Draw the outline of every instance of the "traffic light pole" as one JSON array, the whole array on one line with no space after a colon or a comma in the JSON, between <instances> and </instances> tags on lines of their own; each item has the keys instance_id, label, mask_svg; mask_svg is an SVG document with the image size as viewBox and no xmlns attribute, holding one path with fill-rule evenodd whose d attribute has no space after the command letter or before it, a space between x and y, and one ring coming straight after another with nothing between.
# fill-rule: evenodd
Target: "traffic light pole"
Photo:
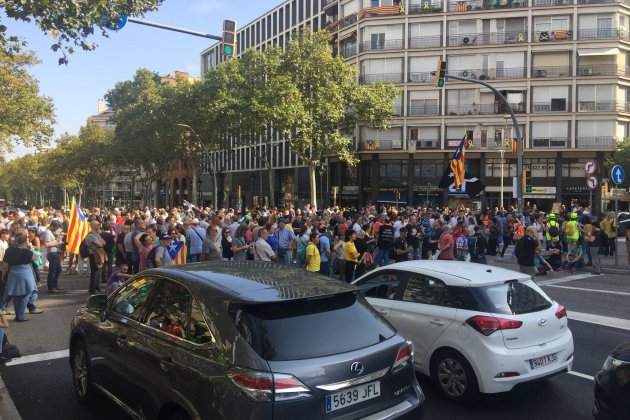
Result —
<instances>
[{"instance_id":1,"label":"traffic light pole","mask_svg":"<svg viewBox=\"0 0 630 420\"><path fill-rule=\"evenodd\" d=\"M126 19L129 22L158 28L173 31L187 34L211 39L219 41L223 39L219 36L209 34L176 27L148 21L138 19L130 17Z\"/></svg>"},{"instance_id":2,"label":"traffic light pole","mask_svg":"<svg viewBox=\"0 0 630 420\"><path fill-rule=\"evenodd\" d=\"M523 144L519 126L514 112L511 108L506 98L495 88L489 84L482 81L446 74L445 77L452 79L481 85L493 91L497 97L499 97L504 104L512 120L517 144L517 176L518 182L516 182L517 211L522 214L523 210L523 191L522 187L523 165Z\"/></svg>"}]
</instances>

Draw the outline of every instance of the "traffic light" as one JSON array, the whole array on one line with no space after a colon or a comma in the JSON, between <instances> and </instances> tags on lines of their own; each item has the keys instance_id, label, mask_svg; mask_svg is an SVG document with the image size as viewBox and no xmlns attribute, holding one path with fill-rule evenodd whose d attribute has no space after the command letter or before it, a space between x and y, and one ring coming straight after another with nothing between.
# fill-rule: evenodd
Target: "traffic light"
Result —
<instances>
[{"instance_id":1,"label":"traffic light","mask_svg":"<svg viewBox=\"0 0 630 420\"><path fill-rule=\"evenodd\" d=\"M531 175L531 171L529 170L525 170L524 168L522 178L522 192L525 193L531 193L532 191Z\"/></svg>"},{"instance_id":2,"label":"traffic light","mask_svg":"<svg viewBox=\"0 0 630 420\"><path fill-rule=\"evenodd\" d=\"M444 87L446 71L446 61L442 61L440 58L437 65L437 69L435 73L435 87Z\"/></svg>"},{"instance_id":3,"label":"traffic light","mask_svg":"<svg viewBox=\"0 0 630 420\"><path fill-rule=\"evenodd\" d=\"M223 32L221 46L221 50L223 55L227 57L234 57L236 52L236 21L232 20L223 20Z\"/></svg>"}]
</instances>

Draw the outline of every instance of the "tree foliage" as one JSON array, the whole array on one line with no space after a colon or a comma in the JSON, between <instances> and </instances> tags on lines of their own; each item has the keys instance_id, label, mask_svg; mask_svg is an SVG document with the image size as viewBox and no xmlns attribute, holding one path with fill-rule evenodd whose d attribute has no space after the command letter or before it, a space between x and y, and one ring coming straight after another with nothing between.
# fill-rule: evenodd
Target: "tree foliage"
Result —
<instances>
[{"instance_id":1,"label":"tree foliage","mask_svg":"<svg viewBox=\"0 0 630 420\"><path fill-rule=\"evenodd\" d=\"M626 173L630 172L630 136L617 143L616 149L612 157L606 159L604 165L608 173L615 165L619 165L623 167ZM630 180L627 174L625 181L620 185L626 186L630 185Z\"/></svg>"}]
</instances>

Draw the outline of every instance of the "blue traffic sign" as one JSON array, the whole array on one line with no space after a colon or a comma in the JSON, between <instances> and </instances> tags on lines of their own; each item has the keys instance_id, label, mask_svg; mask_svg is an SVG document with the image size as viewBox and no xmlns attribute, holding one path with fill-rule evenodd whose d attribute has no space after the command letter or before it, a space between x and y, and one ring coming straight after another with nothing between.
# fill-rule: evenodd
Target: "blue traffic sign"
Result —
<instances>
[{"instance_id":1,"label":"blue traffic sign","mask_svg":"<svg viewBox=\"0 0 630 420\"><path fill-rule=\"evenodd\" d=\"M126 15L121 15L123 16L118 16L114 22L110 25L107 25L107 28L111 30L115 30L116 31L121 29L126 25L128 18ZM103 16L101 20L101 24L105 24L106 20L106 16Z\"/></svg>"},{"instance_id":2,"label":"blue traffic sign","mask_svg":"<svg viewBox=\"0 0 630 420\"><path fill-rule=\"evenodd\" d=\"M613 182L617 185L621 184L624 182L625 176L625 171L622 166L618 165L617 165L612 168L611 173L611 178Z\"/></svg>"}]
</instances>

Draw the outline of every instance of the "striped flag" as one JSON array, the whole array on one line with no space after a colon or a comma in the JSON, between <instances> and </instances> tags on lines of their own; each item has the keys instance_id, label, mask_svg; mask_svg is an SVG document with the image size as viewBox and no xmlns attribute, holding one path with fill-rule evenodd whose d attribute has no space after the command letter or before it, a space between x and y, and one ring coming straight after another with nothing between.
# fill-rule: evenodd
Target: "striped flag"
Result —
<instances>
[{"instance_id":1,"label":"striped flag","mask_svg":"<svg viewBox=\"0 0 630 420\"><path fill-rule=\"evenodd\" d=\"M454 183L456 188L459 189L464 181L465 177L465 153L466 147L468 140L467 136L468 132L466 132L454 154L450 164L451 169L454 175Z\"/></svg>"},{"instance_id":2,"label":"striped flag","mask_svg":"<svg viewBox=\"0 0 630 420\"><path fill-rule=\"evenodd\" d=\"M79 254L79 247L82 240L86 237L89 232L89 222L77 204L75 199L73 196L70 211L70 216L66 241L67 246L66 249L69 253Z\"/></svg>"},{"instance_id":3,"label":"striped flag","mask_svg":"<svg viewBox=\"0 0 630 420\"><path fill-rule=\"evenodd\" d=\"M184 241L173 241L167 248L169 255L171 258L174 265L186 264L187 247Z\"/></svg>"}]
</instances>

